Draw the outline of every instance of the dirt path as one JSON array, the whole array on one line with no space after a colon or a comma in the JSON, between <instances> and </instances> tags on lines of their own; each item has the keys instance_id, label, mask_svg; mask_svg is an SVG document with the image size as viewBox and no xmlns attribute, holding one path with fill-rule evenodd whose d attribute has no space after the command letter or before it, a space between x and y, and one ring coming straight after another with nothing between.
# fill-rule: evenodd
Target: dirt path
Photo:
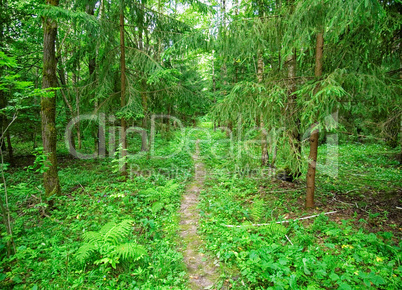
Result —
<instances>
[{"instance_id":1,"label":"dirt path","mask_svg":"<svg viewBox=\"0 0 402 290\"><path fill-rule=\"evenodd\" d=\"M214 289L213 286L217 278L217 274L213 263L209 261L205 255L199 252L202 242L200 237L197 233L198 223L200 217L197 207L199 194L202 189L206 173L204 165L200 159L200 155L199 140L196 141L196 152L193 156L195 163L195 177L193 181L189 186L183 198L180 211L181 216L180 227L180 233L183 243L183 248L182 252L184 257L184 261L187 266L190 282L191 289Z\"/></svg>"}]
</instances>

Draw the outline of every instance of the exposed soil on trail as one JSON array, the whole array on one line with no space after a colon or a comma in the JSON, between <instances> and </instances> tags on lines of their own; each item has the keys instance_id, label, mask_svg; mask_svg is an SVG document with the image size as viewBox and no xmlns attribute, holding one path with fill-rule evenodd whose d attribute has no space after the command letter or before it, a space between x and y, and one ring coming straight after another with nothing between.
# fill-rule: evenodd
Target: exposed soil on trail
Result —
<instances>
[{"instance_id":1,"label":"exposed soil on trail","mask_svg":"<svg viewBox=\"0 0 402 290\"><path fill-rule=\"evenodd\" d=\"M197 232L199 217L200 219L199 212L197 208L199 194L203 187L206 173L204 165L200 159L199 141L197 139L196 148L196 152L193 158L195 162L195 177L193 182L189 186L183 198L180 211L181 216L180 227L180 233L183 243L183 247L182 252L184 257L184 261L187 266L190 282L191 289L214 289L213 286L218 276L217 272L213 263L208 258L208 257L199 251L203 242Z\"/></svg>"}]
</instances>

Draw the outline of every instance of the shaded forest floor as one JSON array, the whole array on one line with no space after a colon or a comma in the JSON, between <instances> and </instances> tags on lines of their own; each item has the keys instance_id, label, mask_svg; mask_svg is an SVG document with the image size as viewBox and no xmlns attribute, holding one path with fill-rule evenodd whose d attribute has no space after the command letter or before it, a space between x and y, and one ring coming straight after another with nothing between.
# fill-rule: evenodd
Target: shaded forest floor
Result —
<instances>
[{"instance_id":1,"label":"shaded forest floor","mask_svg":"<svg viewBox=\"0 0 402 290\"><path fill-rule=\"evenodd\" d=\"M163 157L178 152L170 158L151 159L138 155L130 168L130 177L126 183L122 181L115 163L110 160L79 160L70 158L60 144L60 175L63 195L55 198L56 209L50 212L46 209L40 173L26 171L22 166L32 165L33 157L17 158L19 166L6 171L17 254L7 259L4 251L6 236L1 241L0 287L6 289L47 288L158 289L188 289L195 277L187 268L185 255L181 249L186 238L180 235L183 199L194 184L194 163L203 163L207 173L202 187L197 183L198 208L191 204L192 210L199 212L198 232L191 232L202 240L196 253L215 266L217 279L211 289L245 289L263 287L324 289L334 287L345 289L375 287L379 289L401 289L401 236L402 178L400 165L394 157L399 152L380 144L341 143L337 148L335 161L327 144L319 147L320 163L325 165L318 168L316 202L316 207L308 212L304 208L305 186L303 180L291 183L276 179L273 172L257 172L259 160L238 159L236 150L230 154L230 146L223 132L213 132L209 123L202 123L200 129L188 128L185 137L178 134L168 139L157 138L155 152ZM121 237L121 241L133 241L146 248L147 255L132 263L120 262L115 268L109 262L99 262L106 254L99 250L82 262L76 259L76 252L83 244L83 232L98 231L109 221L119 222L125 219L134 220L133 229L129 236ZM336 214L294 222L290 220L336 210ZM199 159L192 161L199 138ZM16 154L28 155L25 144L21 151L16 147ZM334 173L327 170L326 165L336 164ZM268 223L267 227L252 227L254 223ZM133 149L139 146L139 140L131 140ZM283 220L291 221L282 225L274 223ZM278 168L284 161L278 158ZM227 225L241 226L229 229Z\"/></svg>"}]
</instances>

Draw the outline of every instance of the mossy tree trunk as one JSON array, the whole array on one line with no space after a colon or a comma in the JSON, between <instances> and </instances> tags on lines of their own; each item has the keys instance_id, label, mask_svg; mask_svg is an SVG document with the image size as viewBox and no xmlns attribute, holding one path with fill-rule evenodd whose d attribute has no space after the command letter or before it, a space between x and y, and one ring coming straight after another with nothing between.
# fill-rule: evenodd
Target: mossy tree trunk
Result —
<instances>
[{"instance_id":1,"label":"mossy tree trunk","mask_svg":"<svg viewBox=\"0 0 402 290\"><path fill-rule=\"evenodd\" d=\"M53 88L57 87L56 65L57 66L55 51L55 46L57 34L57 22L53 19L47 17L43 19L44 38L43 59L43 71L42 88L47 90L46 96L41 97L41 111L43 151L47 155L48 169L44 174L44 185L46 196L47 197L60 194L60 184L58 175L56 151L57 134L55 121L56 113L56 92ZM47 5L58 6L59 2L58 0L46 0Z\"/></svg>"}]
</instances>

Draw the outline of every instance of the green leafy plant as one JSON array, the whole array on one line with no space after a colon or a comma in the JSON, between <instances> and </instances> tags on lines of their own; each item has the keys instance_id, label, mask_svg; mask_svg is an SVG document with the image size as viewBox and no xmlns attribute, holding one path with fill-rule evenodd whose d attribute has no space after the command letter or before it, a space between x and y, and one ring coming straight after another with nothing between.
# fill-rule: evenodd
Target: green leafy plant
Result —
<instances>
[{"instance_id":1,"label":"green leafy plant","mask_svg":"<svg viewBox=\"0 0 402 290\"><path fill-rule=\"evenodd\" d=\"M260 221L262 217L264 212L264 200L260 199L256 199L254 202L251 213L252 219L253 217L254 222L258 222Z\"/></svg>"},{"instance_id":2,"label":"green leafy plant","mask_svg":"<svg viewBox=\"0 0 402 290\"><path fill-rule=\"evenodd\" d=\"M92 262L96 265L101 264L111 265L116 270L116 265L123 261L138 261L147 254L145 248L135 242L127 241L127 237L128 237L132 228L133 220L124 220L117 224L113 222L110 222L103 226L99 232L90 231L83 234L85 244L80 247L76 254L77 260L81 263Z\"/></svg>"},{"instance_id":3,"label":"green leafy plant","mask_svg":"<svg viewBox=\"0 0 402 290\"><path fill-rule=\"evenodd\" d=\"M33 165L29 166L27 166L27 170L41 173L41 174L45 172L49 169L50 161L48 160L48 156L43 151L43 147L38 147L40 148L36 148L34 153L32 154L35 156L35 160Z\"/></svg>"}]
</instances>

